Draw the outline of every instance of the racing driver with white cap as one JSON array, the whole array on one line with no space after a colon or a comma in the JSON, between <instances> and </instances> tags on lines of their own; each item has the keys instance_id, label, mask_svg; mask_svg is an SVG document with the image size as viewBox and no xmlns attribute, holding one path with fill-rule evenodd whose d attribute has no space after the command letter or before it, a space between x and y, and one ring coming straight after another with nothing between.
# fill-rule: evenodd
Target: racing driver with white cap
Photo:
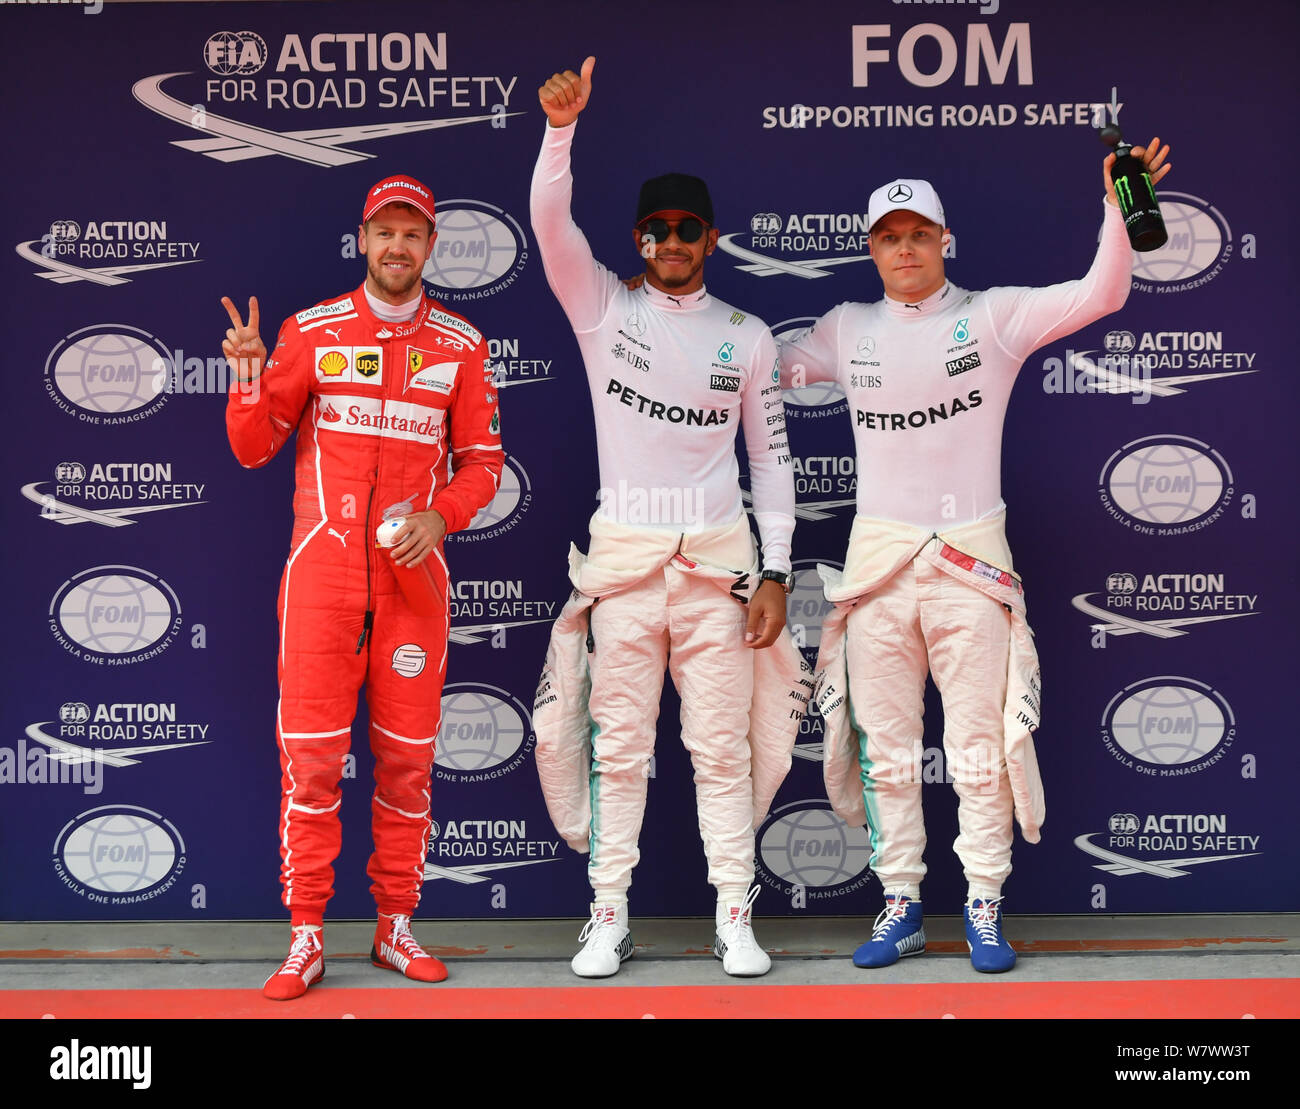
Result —
<instances>
[{"instance_id":1,"label":"racing driver with white cap","mask_svg":"<svg viewBox=\"0 0 1300 1109\"><path fill-rule=\"evenodd\" d=\"M857 966L880 967L926 950L919 885L925 873L920 779L923 697L927 671L932 673L945 709L944 751L959 801L959 835L954 845L968 882L964 921L973 967L986 973L1010 970L1016 958L1001 929L1002 885L1011 868L1013 810L1028 841L1037 841L1043 799L1031 742L1038 715L1037 661L1024 617L1023 591L1007 546L1000 478L1002 425L1015 377L1028 354L1122 307L1131 285L1131 251L1110 175L1114 153L1104 161L1105 213L1096 259L1083 279L1041 288L1005 287L970 293L946 279L943 254L950 235L939 196L928 181L898 178L873 191L868 204L869 247L886 295L875 304L841 303L780 348L785 387L837 381L847 395L857 454L857 505L842 577L823 570L832 609L822 634L818 699L826 719L826 781L832 801L846 821L869 824L873 867L884 888L885 904L869 939L853 955ZM1156 183L1168 173L1167 148L1157 140L1133 150Z\"/></svg>"}]
</instances>

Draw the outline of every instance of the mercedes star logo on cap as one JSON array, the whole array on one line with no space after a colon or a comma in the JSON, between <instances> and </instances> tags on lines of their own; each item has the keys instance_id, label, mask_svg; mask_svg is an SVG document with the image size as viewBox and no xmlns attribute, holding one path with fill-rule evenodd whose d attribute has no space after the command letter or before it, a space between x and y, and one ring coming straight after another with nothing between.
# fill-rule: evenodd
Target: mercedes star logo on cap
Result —
<instances>
[{"instance_id":1,"label":"mercedes star logo on cap","mask_svg":"<svg viewBox=\"0 0 1300 1109\"><path fill-rule=\"evenodd\" d=\"M891 202L896 203L912 199L912 190L905 184L899 183L890 188L888 198Z\"/></svg>"}]
</instances>

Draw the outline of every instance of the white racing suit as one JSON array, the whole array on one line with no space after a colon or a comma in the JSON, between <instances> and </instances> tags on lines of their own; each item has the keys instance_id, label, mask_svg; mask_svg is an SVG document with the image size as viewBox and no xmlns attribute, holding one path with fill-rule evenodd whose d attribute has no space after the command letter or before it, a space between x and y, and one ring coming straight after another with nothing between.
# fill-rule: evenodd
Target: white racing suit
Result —
<instances>
[{"instance_id":1,"label":"white racing suit","mask_svg":"<svg viewBox=\"0 0 1300 1109\"><path fill-rule=\"evenodd\" d=\"M753 541L744 515L732 525L689 536L666 529L635 528L596 517L591 520L591 548L588 557L570 548L570 578L576 590L555 623L534 708L537 766L548 809L559 833L576 852L590 852L589 877L595 891L626 891L635 865L665 665L680 693L682 738L694 766L699 827L709 865L709 882L715 886L748 886L753 880L754 833L790 767L794 741L812 689L811 674L785 629L772 647L758 650L744 646L747 598L760 583Z\"/></svg>"},{"instance_id":2,"label":"white racing suit","mask_svg":"<svg viewBox=\"0 0 1300 1109\"><path fill-rule=\"evenodd\" d=\"M873 853L871 863L885 890L917 897L926 868L922 858L926 840L921 806L922 714L926 673L931 671L945 707L944 754L959 800L959 835L954 845L974 897L995 898L1011 869L1012 807L1026 841L1037 842L1044 815L1043 791L1031 736L1039 722L1040 675L1020 581L1012 572L1002 513L988 519L956 527L942 535L891 521L855 517L843 575L825 566L819 568L832 609L823 628L817 668L817 703L825 721L824 777L833 809L851 826L869 825Z\"/></svg>"}]
</instances>

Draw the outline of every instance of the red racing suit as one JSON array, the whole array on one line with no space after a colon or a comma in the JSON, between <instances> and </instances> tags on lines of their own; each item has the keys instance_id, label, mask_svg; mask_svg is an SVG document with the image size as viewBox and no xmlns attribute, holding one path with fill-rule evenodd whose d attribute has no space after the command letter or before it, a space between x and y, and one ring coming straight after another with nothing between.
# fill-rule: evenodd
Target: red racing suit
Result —
<instances>
[{"instance_id":1,"label":"red racing suit","mask_svg":"<svg viewBox=\"0 0 1300 1109\"><path fill-rule=\"evenodd\" d=\"M360 687L366 683L376 783L372 804L373 853L367 870L379 912L409 915L418 905L430 818L429 788L447 654L447 571L441 543L427 559L445 600L440 616L418 618L405 602L395 575L414 571L392 566L389 554L374 547L374 530L382 520L434 508L445 518L448 533L465 528L496 493L502 463L496 390L487 363L487 340L466 321L424 296L412 321L390 324L373 316L362 288L286 319L260 379L230 388L226 428L235 455L244 467L262 467L298 431L293 537L278 596L280 697L276 724L283 776L280 827L283 900L295 923L319 923L333 888L333 864L341 843L339 783Z\"/></svg>"}]
</instances>

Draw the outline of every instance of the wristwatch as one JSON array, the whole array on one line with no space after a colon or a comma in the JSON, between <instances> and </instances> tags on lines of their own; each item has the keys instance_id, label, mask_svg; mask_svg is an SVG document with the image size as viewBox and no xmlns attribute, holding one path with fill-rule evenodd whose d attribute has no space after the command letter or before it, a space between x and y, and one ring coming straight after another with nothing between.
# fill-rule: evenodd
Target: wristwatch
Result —
<instances>
[{"instance_id":1,"label":"wristwatch","mask_svg":"<svg viewBox=\"0 0 1300 1109\"><path fill-rule=\"evenodd\" d=\"M791 594L793 589L793 577L790 573L774 570L764 570L759 574L760 581L773 581L779 584L787 595Z\"/></svg>"}]
</instances>

